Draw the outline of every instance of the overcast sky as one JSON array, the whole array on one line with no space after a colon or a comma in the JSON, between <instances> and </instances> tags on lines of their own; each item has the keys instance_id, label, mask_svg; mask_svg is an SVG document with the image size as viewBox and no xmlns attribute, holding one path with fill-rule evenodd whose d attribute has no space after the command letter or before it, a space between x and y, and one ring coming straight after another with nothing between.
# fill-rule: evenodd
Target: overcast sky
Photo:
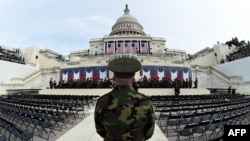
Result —
<instances>
[{"instance_id":1,"label":"overcast sky","mask_svg":"<svg viewBox=\"0 0 250 141\"><path fill-rule=\"evenodd\" d=\"M212 47L217 41L224 43L234 37L238 37L239 40L250 41L250 20L249 16L250 12L250 0L0 0L0 45L15 48L24 48L36 46L42 49L50 49L63 55L67 55L72 51L87 49L89 48L89 40L95 38L101 38L105 35L109 34L117 19L124 14L125 5L127 4L130 10L130 14L137 18L137 19L144 28L144 32L154 37L162 37L166 39L166 48L185 50L189 55L195 53L206 47Z\"/></svg>"}]
</instances>

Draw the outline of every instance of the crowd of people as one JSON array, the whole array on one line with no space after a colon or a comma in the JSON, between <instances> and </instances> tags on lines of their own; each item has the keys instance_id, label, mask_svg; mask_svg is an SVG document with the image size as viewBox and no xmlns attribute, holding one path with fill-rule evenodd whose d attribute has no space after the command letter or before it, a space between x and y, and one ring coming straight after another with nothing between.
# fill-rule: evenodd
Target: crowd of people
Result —
<instances>
[{"instance_id":1,"label":"crowd of people","mask_svg":"<svg viewBox=\"0 0 250 141\"><path fill-rule=\"evenodd\" d=\"M111 88L113 85L111 80L109 79L104 79L106 80L100 79L95 79L93 80L92 78L88 78L85 80L81 80L79 79L75 80L71 79L67 81L62 80L62 79L58 81L58 83L54 80L51 78L49 82L50 89L57 89L68 88L66 89L71 88Z\"/></svg>"},{"instance_id":2,"label":"crowd of people","mask_svg":"<svg viewBox=\"0 0 250 141\"><path fill-rule=\"evenodd\" d=\"M226 42L225 44L229 47L229 51L225 56L225 58L222 58L220 61L221 65L223 63L232 61L243 58L250 56L250 41L245 42L245 40L239 41L236 36L235 38L232 38L232 40Z\"/></svg>"},{"instance_id":3,"label":"crowd of people","mask_svg":"<svg viewBox=\"0 0 250 141\"><path fill-rule=\"evenodd\" d=\"M11 50L5 49L0 46L0 60L2 60L14 62L18 63L25 64L25 59L21 54L19 49L15 49Z\"/></svg>"},{"instance_id":4,"label":"crowd of people","mask_svg":"<svg viewBox=\"0 0 250 141\"><path fill-rule=\"evenodd\" d=\"M163 78L161 81L159 78L155 79L148 78L145 76L144 76L140 78L142 79L136 80L134 78L133 85L135 89L142 88L177 88L175 87L182 88L197 88L198 82L197 77L195 81L194 81L190 78L186 78L185 80L178 77L173 80L169 78ZM57 82L51 78L49 82L50 89L61 89L65 88L69 89L74 88L111 88L115 86L116 84L112 81L114 80L110 79L107 78L103 80L104 79L96 79L88 78L85 80L76 79L76 80L71 79L67 81L64 80L60 80Z\"/></svg>"}]
</instances>

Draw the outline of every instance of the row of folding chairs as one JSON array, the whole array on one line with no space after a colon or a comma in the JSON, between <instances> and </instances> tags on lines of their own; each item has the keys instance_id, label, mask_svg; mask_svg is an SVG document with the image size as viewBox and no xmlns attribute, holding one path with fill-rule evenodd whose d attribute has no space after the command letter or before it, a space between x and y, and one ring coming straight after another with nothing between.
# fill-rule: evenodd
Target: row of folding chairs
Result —
<instances>
[{"instance_id":1,"label":"row of folding chairs","mask_svg":"<svg viewBox=\"0 0 250 141\"><path fill-rule=\"evenodd\" d=\"M152 102L156 109L157 111L158 109L156 108L171 106L175 106L173 107L180 106L191 106L196 105L200 106L205 105L217 105L221 103L231 103L239 100L246 99L246 96L240 95L235 95L233 96L229 95L226 97L227 96L220 97L222 96L214 97L214 96L208 99L204 99L204 98L201 99L199 98L200 96L196 98L193 96L189 96L192 98L188 99L186 95L183 99L183 97L177 97L171 96L173 97L167 96L159 96L159 98L155 99L158 96L152 96L150 97Z\"/></svg>"},{"instance_id":2,"label":"row of folding chairs","mask_svg":"<svg viewBox=\"0 0 250 141\"><path fill-rule=\"evenodd\" d=\"M54 130L60 131L64 128L67 128L67 124L71 123L72 124L78 119L85 117L85 112L86 108L90 108L94 106L96 101L98 97L96 96L54 96L56 95L51 96L47 95L10 95L6 96L0 96L0 117L4 119L8 119L8 122L14 125L22 130L48 140L51 134L55 134ZM9 133L8 129L12 128L5 128L3 129L4 133ZM14 139L21 138L25 138L22 136L18 137L16 133L16 138ZM6 138L10 140L10 137ZM1 141L1 135L0 140Z\"/></svg>"},{"instance_id":3,"label":"row of folding chairs","mask_svg":"<svg viewBox=\"0 0 250 141\"><path fill-rule=\"evenodd\" d=\"M188 102L202 103L205 102L215 102L221 99L227 99L225 98L232 99L242 97L244 97L244 95L234 94L236 95L226 94L209 94L205 95L182 95L178 96L172 95L154 95L150 96L151 101L154 103L167 102L172 103L181 102L179 101Z\"/></svg>"},{"instance_id":4,"label":"row of folding chairs","mask_svg":"<svg viewBox=\"0 0 250 141\"><path fill-rule=\"evenodd\" d=\"M20 108L27 108L33 110L42 110L46 111L59 112L65 114L67 116L73 116L79 119L82 119L85 115L85 109L86 109L85 105L74 103L67 103L61 104L51 103L46 104L46 106L35 104L37 103L25 102L20 102L12 100L0 99L0 102L4 103L8 103L12 105L12 106L16 106Z\"/></svg>"},{"instance_id":5,"label":"row of folding chairs","mask_svg":"<svg viewBox=\"0 0 250 141\"><path fill-rule=\"evenodd\" d=\"M44 102L44 104L38 103L38 104L34 101L25 101L13 99L0 99L0 102L5 103L3 102L11 104L20 108L27 108L30 110L38 110L46 112L53 112L58 114L63 115L69 120L70 117L73 117L73 121L77 119L81 119L87 115L85 113L86 105L81 104L77 103L65 103L67 102L61 103L46 103L46 106ZM14 97L16 97L15 95ZM42 97L44 97L43 95Z\"/></svg>"},{"instance_id":6,"label":"row of folding chairs","mask_svg":"<svg viewBox=\"0 0 250 141\"><path fill-rule=\"evenodd\" d=\"M178 121L178 120L187 119L187 118L190 119L197 117L199 117L204 119L208 119L218 116L216 117L226 114L230 114L230 113L239 111L243 110L248 111L249 107L250 107L248 102L248 105L235 105L235 107L234 108L226 109L227 108L223 109L214 110L210 111L211 110L203 111L192 112L182 113L174 113L174 114L166 112L162 112L158 121L159 122L157 122L160 127L165 127L166 123L172 120L172 119Z\"/></svg>"},{"instance_id":7,"label":"row of folding chairs","mask_svg":"<svg viewBox=\"0 0 250 141\"><path fill-rule=\"evenodd\" d=\"M216 111L220 112L224 112L227 110L239 108L245 107L249 106L250 99L245 99L247 100L243 100L232 103L227 103L215 105L214 104L210 105L204 105L202 106L194 105L191 107L180 106L164 107L160 111L159 116L157 119L159 120L164 119L171 115L179 115L192 114L192 115L200 113L205 113L208 115L213 113Z\"/></svg>"},{"instance_id":8,"label":"row of folding chairs","mask_svg":"<svg viewBox=\"0 0 250 141\"><path fill-rule=\"evenodd\" d=\"M60 99L61 100L81 100L92 99L100 97L97 95L70 95L64 94L66 95L60 94L61 95L49 94L30 94L26 93L28 94L23 94L9 95L6 97L15 98L27 98L42 99L58 100Z\"/></svg>"},{"instance_id":9,"label":"row of folding chairs","mask_svg":"<svg viewBox=\"0 0 250 141\"><path fill-rule=\"evenodd\" d=\"M248 124L250 123L244 123L245 121L250 120L250 115L249 111L242 111L235 114L229 114L219 117L213 118L209 120L202 120L199 122L191 122L185 125L181 130L177 131L177 138L176 140L200 140L205 141L210 140L208 141L217 140L223 139L224 126L227 125L238 125L243 124L243 125Z\"/></svg>"},{"instance_id":10,"label":"row of folding chairs","mask_svg":"<svg viewBox=\"0 0 250 141\"><path fill-rule=\"evenodd\" d=\"M10 107L6 108L1 107L1 116L4 118L9 120L11 124L12 123L14 124L18 127L21 128L26 131L30 132L40 137L48 140L51 133L55 134L53 130L56 124L59 125L59 123L65 124L64 123L64 119L62 119L59 121L55 120L61 116L56 116L58 117L51 115L42 113L38 113L30 111L23 109L19 109L15 107ZM49 117L50 115L50 119Z\"/></svg>"},{"instance_id":11,"label":"row of folding chairs","mask_svg":"<svg viewBox=\"0 0 250 141\"><path fill-rule=\"evenodd\" d=\"M189 113L182 115L178 114L172 115L167 116L167 119L159 121L159 123L158 123L161 128L165 128L163 131L168 135L166 136L171 136L171 131L175 131L173 132L175 136L176 132L174 132L179 130L185 125L188 123L196 122L196 123L201 121L204 120L211 120L215 118L220 118L244 113L244 115L249 113L249 106L242 106L244 107L239 107L232 109L226 109L222 111L207 111L195 113ZM240 118L240 123L238 124L249 124L248 120L243 118ZM174 130L172 130L173 128ZM168 129L170 130L167 130Z\"/></svg>"},{"instance_id":12,"label":"row of folding chairs","mask_svg":"<svg viewBox=\"0 0 250 141\"><path fill-rule=\"evenodd\" d=\"M191 105L189 104L185 105L181 101L179 107L177 102L171 106L160 106L161 108L158 112L160 113L158 118L157 121L158 124L166 134L166 136L177 136L178 132L179 131L189 123L196 122L197 124L201 121L204 120L208 120L210 124L214 118L219 118L223 119L223 117L236 117L239 119L234 119L234 121L239 121L234 123L233 122L230 124L249 124L250 119L249 117L250 101L249 96L223 96L220 101L222 101L223 102L218 102L219 100L212 100L215 102L209 102L205 104L197 104ZM216 137L220 138L220 135ZM241 115L239 116L234 116L236 115Z\"/></svg>"},{"instance_id":13,"label":"row of folding chairs","mask_svg":"<svg viewBox=\"0 0 250 141\"><path fill-rule=\"evenodd\" d=\"M211 114L208 112L215 111L222 111L226 109L229 109L237 107L237 106L240 107L247 105L249 105L249 103L250 99L248 100L243 100L232 103L218 103L217 105L213 104L203 105L195 105L187 106L183 105L181 106L175 105L177 106L162 107L162 109L158 111L158 115L156 119L158 120L162 120L160 119L169 116L167 115L180 114L192 113L207 112L209 113L207 114Z\"/></svg>"},{"instance_id":14,"label":"row of folding chairs","mask_svg":"<svg viewBox=\"0 0 250 141\"><path fill-rule=\"evenodd\" d=\"M182 102L178 103L175 103L171 105L156 105L154 108L155 112L157 113L157 117L155 118L159 119L160 115L164 114L165 115L175 113L187 113L201 111L212 111L216 110L229 109L235 107L235 105L241 105L248 104L249 100L250 102L250 97L239 97L241 98L236 98L232 100L230 99L223 99L219 102L203 103L189 103L183 104Z\"/></svg>"},{"instance_id":15,"label":"row of folding chairs","mask_svg":"<svg viewBox=\"0 0 250 141\"><path fill-rule=\"evenodd\" d=\"M14 124L5 119L1 117L0 118L0 126L1 130L0 141L5 141L7 140L12 141L16 141L18 139L22 141L33 141L33 136L35 135L31 132L26 131L19 128Z\"/></svg>"},{"instance_id":16,"label":"row of folding chairs","mask_svg":"<svg viewBox=\"0 0 250 141\"><path fill-rule=\"evenodd\" d=\"M200 94L196 95L181 95L177 96L173 95L155 95L149 96L153 99L161 100L159 99L164 98L170 100L176 100L180 99L187 100L191 100L196 99L203 100L218 99L223 98L227 98L242 97L240 96L244 97L244 95L240 94L232 94L234 95L230 94L205 94L199 95Z\"/></svg>"},{"instance_id":17,"label":"row of folding chairs","mask_svg":"<svg viewBox=\"0 0 250 141\"><path fill-rule=\"evenodd\" d=\"M65 97L65 95L57 95L52 96L48 95L10 95L6 97L8 98L0 98L1 99L12 102L17 104L31 106L42 108L47 108L48 106L55 105L63 106L66 105L79 105L84 106L85 109L88 110L91 108L93 108L99 96L83 96L73 95L69 97ZM57 99L54 98L56 97ZM62 98L60 97L62 96Z\"/></svg>"},{"instance_id":18,"label":"row of folding chairs","mask_svg":"<svg viewBox=\"0 0 250 141\"><path fill-rule=\"evenodd\" d=\"M2 115L6 116L6 118L11 119L13 123L16 123L17 125L24 126L26 130L27 129L30 128L32 132L37 131L37 136L47 139L49 138L50 133L54 133L52 129L61 131L63 127L67 128L67 124L71 121L72 121L72 125L77 116L73 111L75 110L70 109L73 107L58 107L58 109L50 110L39 109L35 109L31 107L28 108L24 106L18 105L14 105L16 104L1 101L0 106ZM46 132L48 136L43 137L45 136L41 135L45 132ZM67 109L67 111L64 110Z\"/></svg>"},{"instance_id":19,"label":"row of folding chairs","mask_svg":"<svg viewBox=\"0 0 250 141\"><path fill-rule=\"evenodd\" d=\"M31 94L27 94L25 95L7 95L7 98L10 99L15 99L20 101L31 100L38 102L41 101L49 101L70 102L78 102L87 101L92 102L96 101L99 97L99 95L61 95L47 94L37 95Z\"/></svg>"}]
</instances>

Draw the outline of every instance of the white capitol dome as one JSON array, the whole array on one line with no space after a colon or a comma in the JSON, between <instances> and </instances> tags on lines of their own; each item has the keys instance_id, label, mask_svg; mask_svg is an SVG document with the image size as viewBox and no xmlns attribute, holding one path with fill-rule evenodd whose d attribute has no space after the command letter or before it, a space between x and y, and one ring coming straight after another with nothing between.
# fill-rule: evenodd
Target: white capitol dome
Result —
<instances>
[{"instance_id":1,"label":"white capitol dome","mask_svg":"<svg viewBox=\"0 0 250 141\"><path fill-rule=\"evenodd\" d=\"M130 10L128 9L128 5L126 5L126 7L124 11L124 15L123 15L117 19L116 23L114 24L112 28L112 33L111 31L110 35L127 34L134 34L145 35L145 33L143 31L143 27L135 17L130 14Z\"/></svg>"}]
</instances>

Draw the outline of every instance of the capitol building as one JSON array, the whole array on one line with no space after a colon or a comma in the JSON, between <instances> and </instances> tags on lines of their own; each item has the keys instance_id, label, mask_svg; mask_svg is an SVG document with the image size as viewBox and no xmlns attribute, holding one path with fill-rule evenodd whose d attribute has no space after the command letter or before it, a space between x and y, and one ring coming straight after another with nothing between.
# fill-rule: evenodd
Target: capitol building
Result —
<instances>
[{"instance_id":1,"label":"capitol building","mask_svg":"<svg viewBox=\"0 0 250 141\"><path fill-rule=\"evenodd\" d=\"M242 64L236 61L247 61L249 57L221 64L221 60L232 50L224 43L216 43L211 47L207 47L194 54L187 54L186 51L172 48L166 48L167 43L165 38L161 37L152 37L151 35L144 32L142 24L133 15L126 4L123 15L119 17L111 28L111 32L101 38L94 38L89 41L89 48L85 50L72 50L69 54L64 56L50 49L41 49L35 46L28 47L20 51L20 55L24 58L25 64L16 63L0 60L4 67L1 71L2 76L0 84L0 93L4 94L9 89L40 89L44 90L49 88L48 82L51 78L57 82L61 80L66 82L70 80L80 80L84 81L88 79L98 80L112 79L113 75L107 68L109 61L117 57L133 57L139 60L142 65L142 69L136 73L135 79L138 80L145 76L149 79L155 79L160 80L167 79L174 80L177 76L185 80L189 79L194 80L198 77L199 83L198 88L206 89L209 88L225 88L231 86L241 92L247 93L250 89L248 86L250 79L245 69L235 69L240 68L248 67L248 65L238 66ZM13 50L1 45L1 50L4 52L10 52Z\"/></svg>"},{"instance_id":2,"label":"capitol building","mask_svg":"<svg viewBox=\"0 0 250 141\"><path fill-rule=\"evenodd\" d=\"M107 66L110 61L115 58L135 58L141 62L142 68L135 75L135 80L139 82L144 78L150 81L174 81L177 77L185 81L191 81L192 84L198 78L198 85L196 88L190 87L181 88L180 95L196 95L194 96L217 94L226 94L229 87L234 90L234 94L250 95L250 76L248 72L250 65L250 43L245 43L240 45L234 44L235 39L227 43L216 43L210 47L204 48L194 54L187 54L185 50L166 47L167 41L164 37L154 37L144 32L142 24L132 14L127 4L124 10L111 28L110 33L100 38L92 38L89 42L89 47L85 50L73 50L67 55L62 55L50 49L44 49L34 46L19 50L0 45L0 61L1 67L0 96L19 94L54 95L75 95L79 96L88 95L93 95L100 96L112 90L112 84L105 88L93 87L95 88L85 87L63 87L51 88L49 81L52 80L58 85L64 83L93 81L98 82L108 80L112 82L113 76L113 72L109 71ZM58 140L71 140L73 135L74 139L84 138L82 134L93 139L89 141L101 140L99 136L95 134L92 109L89 112L90 116L85 118L89 121L84 121L78 126L67 133L64 138ZM174 91L173 87L152 87L139 87L138 91L148 96L161 95L174 96ZM163 141L167 140L164 134L158 127L155 135L151 141L159 141L158 135ZM85 130L90 129L92 137L88 133L84 133L74 136L80 130ZM192 47L187 45L187 50Z\"/></svg>"}]
</instances>

